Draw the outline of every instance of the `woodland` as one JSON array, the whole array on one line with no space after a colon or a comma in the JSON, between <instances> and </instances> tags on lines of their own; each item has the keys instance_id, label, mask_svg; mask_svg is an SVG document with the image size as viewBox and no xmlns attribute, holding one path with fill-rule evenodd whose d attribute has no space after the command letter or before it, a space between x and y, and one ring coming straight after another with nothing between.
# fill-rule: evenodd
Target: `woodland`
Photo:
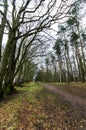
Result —
<instances>
[{"instance_id":1,"label":"woodland","mask_svg":"<svg viewBox=\"0 0 86 130\"><path fill-rule=\"evenodd\" d=\"M77 0L73 1L73 0L60 1L56 0L51 0L47 1L41 0L34 0L36 1L31 0L25 1L27 0L20 0L20 3L16 0L1 0L0 3L0 98L2 98L4 94L14 92L15 90L14 85L32 81L53 82L80 82L78 81L85 82L86 80L86 41L85 43L86 37L86 33L85 27L86 29L85 20L85 1ZM57 32L54 35L53 32ZM44 59L42 61L38 59ZM57 26L57 31L56 29Z\"/></svg>"},{"instance_id":2,"label":"woodland","mask_svg":"<svg viewBox=\"0 0 86 130\"><path fill-rule=\"evenodd\" d=\"M86 1L84 0L0 0L0 130L80 130L86 130Z\"/></svg>"}]
</instances>

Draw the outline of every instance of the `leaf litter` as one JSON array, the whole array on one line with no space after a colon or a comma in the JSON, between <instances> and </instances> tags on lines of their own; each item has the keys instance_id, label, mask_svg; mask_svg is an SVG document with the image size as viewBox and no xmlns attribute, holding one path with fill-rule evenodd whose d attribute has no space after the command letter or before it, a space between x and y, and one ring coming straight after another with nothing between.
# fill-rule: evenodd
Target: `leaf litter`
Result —
<instances>
[{"instance_id":1,"label":"leaf litter","mask_svg":"<svg viewBox=\"0 0 86 130\"><path fill-rule=\"evenodd\" d=\"M58 95L53 94L46 89L40 86L41 85L37 85L34 83L30 83L32 84L27 84L25 85L26 87L21 88L18 90L23 92L19 94L12 100L5 103L0 103L2 104L0 108L0 130L85 130L86 126L86 120L80 117L78 112L73 109L69 103L64 101L57 96Z\"/></svg>"}]
</instances>

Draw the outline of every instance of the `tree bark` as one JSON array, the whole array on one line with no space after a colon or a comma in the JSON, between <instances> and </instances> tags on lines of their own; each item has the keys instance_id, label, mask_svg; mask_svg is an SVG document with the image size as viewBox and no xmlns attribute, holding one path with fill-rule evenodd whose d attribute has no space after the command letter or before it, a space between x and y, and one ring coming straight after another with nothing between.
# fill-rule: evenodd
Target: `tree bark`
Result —
<instances>
[{"instance_id":1,"label":"tree bark","mask_svg":"<svg viewBox=\"0 0 86 130\"><path fill-rule=\"evenodd\" d=\"M77 28L80 41L80 45L82 54L82 61L83 59L82 66L83 66L82 69L84 70L82 70L85 77L86 77L86 68L85 59L85 55L83 49L83 44L80 33L78 24L77 27Z\"/></svg>"},{"instance_id":2,"label":"tree bark","mask_svg":"<svg viewBox=\"0 0 86 130\"><path fill-rule=\"evenodd\" d=\"M13 33L9 32L12 34L9 34L8 42L7 42L3 56L2 60L1 61L0 75L0 95L2 95L3 91L2 93L3 89L3 83L7 69L9 61L9 58L11 53L12 47L15 41L16 44L16 41L14 40L15 32L11 32ZM14 42L13 43L13 41L14 41Z\"/></svg>"},{"instance_id":3,"label":"tree bark","mask_svg":"<svg viewBox=\"0 0 86 130\"><path fill-rule=\"evenodd\" d=\"M7 12L8 7L7 4L7 0L5 0L4 3L4 11L1 22L0 29L0 60L1 62L1 58L2 54L1 55L2 51L2 43L4 32L6 20Z\"/></svg>"},{"instance_id":4,"label":"tree bark","mask_svg":"<svg viewBox=\"0 0 86 130\"><path fill-rule=\"evenodd\" d=\"M4 88L3 86L4 90L4 93L10 94L11 93L15 91L13 90L15 90L13 85L14 75L16 65L15 58L16 46L15 41L12 47L12 49L10 55L8 67L5 75L4 84ZM9 91L7 93L7 91L9 87Z\"/></svg>"},{"instance_id":5,"label":"tree bark","mask_svg":"<svg viewBox=\"0 0 86 130\"><path fill-rule=\"evenodd\" d=\"M76 58L78 66L79 76L81 81L84 82L85 82L85 74L82 61L81 58L79 50L77 46L78 45L75 45L76 53Z\"/></svg>"}]
</instances>

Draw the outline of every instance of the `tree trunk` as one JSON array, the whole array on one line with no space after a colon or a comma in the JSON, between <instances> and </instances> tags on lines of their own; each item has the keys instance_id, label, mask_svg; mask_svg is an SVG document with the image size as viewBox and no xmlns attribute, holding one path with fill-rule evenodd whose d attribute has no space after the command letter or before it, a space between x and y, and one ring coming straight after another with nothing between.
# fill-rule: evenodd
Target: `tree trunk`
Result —
<instances>
[{"instance_id":1,"label":"tree trunk","mask_svg":"<svg viewBox=\"0 0 86 130\"><path fill-rule=\"evenodd\" d=\"M68 50L68 46L66 42L65 42L64 46L65 50L65 56L67 69L67 82L69 85L70 80L69 69L69 57Z\"/></svg>"},{"instance_id":2,"label":"tree trunk","mask_svg":"<svg viewBox=\"0 0 86 130\"><path fill-rule=\"evenodd\" d=\"M13 82L14 78L15 67L16 65L15 58L16 46L15 41L11 51L9 61L8 67L6 73L4 81L5 82L4 85L4 93L9 94L13 92L14 92L15 88L14 90Z\"/></svg>"},{"instance_id":3,"label":"tree trunk","mask_svg":"<svg viewBox=\"0 0 86 130\"><path fill-rule=\"evenodd\" d=\"M0 28L0 62L1 60L1 56L2 54L1 55L2 51L2 41L4 33L5 25L6 21L7 9L8 8L7 4L7 0L5 0L4 3L4 16L2 18Z\"/></svg>"},{"instance_id":4,"label":"tree trunk","mask_svg":"<svg viewBox=\"0 0 86 130\"><path fill-rule=\"evenodd\" d=\"M75 46L76 52L76 56L78 67L80 80L83 82L85 82L85 74L82 61L81 58L79 50L76 44Z\"/></svg>"},{"instance_id":5,"label":"tree trunk","mask_svg":"<svg viewBox=\"0 0 86 130\"><path fill-rule=\"evenodd\" d=\"M14 43L16 44L16 41L14 41L15 32L12 32L12 34L9 35L8 42L7 42L5 49L2 60L1 60L1 68L0 68L0 95L2 95L3 92L2 91L3 91L2 89L3 89L3 80L4 80L6 74L6 71L7 71L7 66L9 62L9 58L11 54L12 47ZM14 42L13 41L14 41ZM1 96L0 97L1 97Z\"/></svg>"},{"instance_id":6,"label":"tree trunk","mask_svg":"<svg viewBox=\"0 0 86 130\"><path fill-rule=\"evenodd\" d=\"M70 81L69 72L69 67L68 58L65 53L66 62L67 70L67 81L68 85Z\"/></svg>"},{"instance_id":7,"label":"tree trunk","mask_svg":"<svg viewBox=\"0 0 86 130\"><path fill-rule=\"evenodd\" d=\"M59 56L59 81L61 84L62 80L62 63L61 56Z\"/></svg>"},{"instance_id":8,"label":"tree trunk","mask_svg":"<svg viewBox=\"0 0 86 130\"><path fill-rule=\"evenodd\" d=\"M79 34L80 44L82 55L82 60L83 60L82 64L83 68L82 66L84 72L83 73L86 78L86 66L85 61L85 57L83 49L83 44L80 33L78 24L77 26L78 34Z\"/></svg>"}]
</instances>

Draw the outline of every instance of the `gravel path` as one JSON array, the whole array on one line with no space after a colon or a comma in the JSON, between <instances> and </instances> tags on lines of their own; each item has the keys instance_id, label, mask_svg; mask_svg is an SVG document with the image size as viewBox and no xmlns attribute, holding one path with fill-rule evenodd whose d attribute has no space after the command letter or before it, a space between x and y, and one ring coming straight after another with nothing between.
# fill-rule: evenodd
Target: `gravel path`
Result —
<instances>
[{"instance_id":1,"label":"gravel path","mask_svg":"<svg viewBox=\"0 0 86 130\"><path fill-rule=\"evenodd\" d=\"M62 99L68 102L78 111L79 111L80 115L81 116L86 119L86 99L82 99L81 97L77 96L74 95L65 91L61 90L58 89L58 86L57 88L53 85L47 84L42 84L42 86L46 88L54 93L55 93ZM78 90L77 89L77 91L78 91Z\"/></svg>"}]
</instances>

